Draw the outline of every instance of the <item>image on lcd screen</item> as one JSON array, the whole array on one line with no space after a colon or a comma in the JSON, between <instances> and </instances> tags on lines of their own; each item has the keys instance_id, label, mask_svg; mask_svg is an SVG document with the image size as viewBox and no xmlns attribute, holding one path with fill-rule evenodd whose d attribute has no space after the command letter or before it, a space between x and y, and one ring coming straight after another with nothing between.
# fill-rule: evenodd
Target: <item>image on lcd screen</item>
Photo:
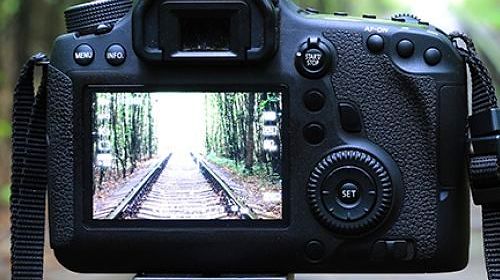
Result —
<instances>
[{"instance_id":1,"label":"image on lcd screen","mask_svg":"<svg viewBox=\"0 0 500 280\"><path fill-rule=\"evenodd\" d=\"M152 93L110 92L99 92L93 96L92 142L93 162L93 220L282 220L282 121L283 107L282 94L278 92L156 92Z\"/></svg>"}]
</instances>

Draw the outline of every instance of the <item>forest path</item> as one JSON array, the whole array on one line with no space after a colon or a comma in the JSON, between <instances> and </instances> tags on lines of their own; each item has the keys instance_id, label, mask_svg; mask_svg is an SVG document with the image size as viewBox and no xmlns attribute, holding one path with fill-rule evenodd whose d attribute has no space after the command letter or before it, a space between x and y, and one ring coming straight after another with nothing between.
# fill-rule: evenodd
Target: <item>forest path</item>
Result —
<instances>
[{"instance_id":1,"label":"forest path","mask_svg":"<svg viewBox=\"0 0 500 280\"><path fill-rule=\"evenodd\" d=\"M145 200L142 204L137 215L137 219L170 219L174 220L187 219L218 219L229 218L220 195L215 193L212 186L203 175L200 170L198 165L189 153L174 153L170 159L166 168L159 177Z\"/></svg>"}]
</instances>

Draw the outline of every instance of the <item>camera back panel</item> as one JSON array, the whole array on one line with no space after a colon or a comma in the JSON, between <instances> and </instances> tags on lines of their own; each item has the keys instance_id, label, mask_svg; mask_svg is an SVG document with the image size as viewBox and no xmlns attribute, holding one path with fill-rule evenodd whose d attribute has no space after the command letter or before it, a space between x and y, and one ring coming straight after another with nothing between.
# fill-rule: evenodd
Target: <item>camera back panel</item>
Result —
<instances>
[{"instance_id":1,"label":"camera back panel","mask_svg":"<svg viewBox=\"0 0 500 280\"><path fill-rule=\"evenodd\" d=\"M391 21L322 15L304 11L284 0L277 6L270 1L263 1L276 18L273 45L265 55L252 57L248 51L266 27L257 28L250 24L248 36L239 34L248 44L230 54L230 40L216 40L191 54L186 48L196 46L205 37L182 35L186 42L172 45L184 47L180 60L171 59L173 51L144 52L144 42L161 45L170 41L137 40L137 19L131 11L105 33L77 35L73 33L63 35L56 40L52 54L54 68L50 68L49 117L49 193L51 244L60 262L71 270L82 272L139 272L220 274L229 273L368 272L431 272L459 270L465 266L468 256L468 194L465 182L465 125L467 113L465 65L447 37L434 27L407 19ZM95 157L95 138L93 134L96 94L113 94L168 93L280 93L281 103L281 216L277 219L193 219L96 219L93 207ZM135 8L136 14L148 8L152 15L143 21L155 21L154 11L171 2L181 5L183 1L142 1ZM230 1L237 11L250 11L250 23L263 10L253 1ZM167 36L185 28L199 28L205 18L195 17L175 31L170 30L171 25L152 33ZM183 114L192 114L198 107L183 102ZM230 27L225 34L205 33L223 37L233 34ZM222 15L213 25L227 25ZM168 123L182 122L188 118L180 118ZM220 1L204 1L209 6Z\"/></svg>"}]
</instances>

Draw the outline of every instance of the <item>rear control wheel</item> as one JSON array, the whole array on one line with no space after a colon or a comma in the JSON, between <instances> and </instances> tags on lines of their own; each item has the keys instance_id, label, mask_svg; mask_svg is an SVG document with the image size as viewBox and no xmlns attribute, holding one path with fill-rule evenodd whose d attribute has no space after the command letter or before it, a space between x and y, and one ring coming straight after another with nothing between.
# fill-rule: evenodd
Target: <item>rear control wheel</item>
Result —
<instances>
[{"instance_id":1,"label":"rear control wheel","mask_svg":"<svg viewBox=\"0 0 500 280\"><path fill-rule=\"evenodd\" d=\"M312 211L322 224L338 234L348 237L354 237L371 232L382 223L390 211L394 195L392 182L388 172L382 163L375 157L362 151L348 149L331 153L318 163L310 176L308 187L308 198Z\"/></svg>"}]
</instances>

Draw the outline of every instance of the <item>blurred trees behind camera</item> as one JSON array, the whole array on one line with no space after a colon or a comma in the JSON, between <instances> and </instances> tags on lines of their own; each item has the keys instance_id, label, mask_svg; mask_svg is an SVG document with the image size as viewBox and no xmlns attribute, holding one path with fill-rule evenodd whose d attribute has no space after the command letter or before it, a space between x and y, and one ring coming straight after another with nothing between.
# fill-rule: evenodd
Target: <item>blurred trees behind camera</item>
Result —
<instances>
[{"instance_id":1,"label":"blurred trees behind camera","mask_svg":"<svg viewBox=\"0 0 500 280\"><path fill-rule=\"evenodd\" d=\"M82 0L0 0L0 142L0 205L6 205L9 197L10 157L10 140L11 128L10 121L12 101L12 93L20 67L32 54L39 51L50 52L51 45L56 36L65 32L63 11L69 6L88 1ZM500 44L500 0L447 0L453 7L453 12L456 16L458 21L466 23L470 28L466 29L480 45L498 81L498 72L500 68L500 58L495 49L496 45L485 39L492 37ZM415 1L407 0L294 0L303 7L314 7L323 12L345 11L357 16L363 13L371 13L387 18L393 13L406 10ZM425 14L419 15L427 19Z\"/></svg>"}]
</instances>

